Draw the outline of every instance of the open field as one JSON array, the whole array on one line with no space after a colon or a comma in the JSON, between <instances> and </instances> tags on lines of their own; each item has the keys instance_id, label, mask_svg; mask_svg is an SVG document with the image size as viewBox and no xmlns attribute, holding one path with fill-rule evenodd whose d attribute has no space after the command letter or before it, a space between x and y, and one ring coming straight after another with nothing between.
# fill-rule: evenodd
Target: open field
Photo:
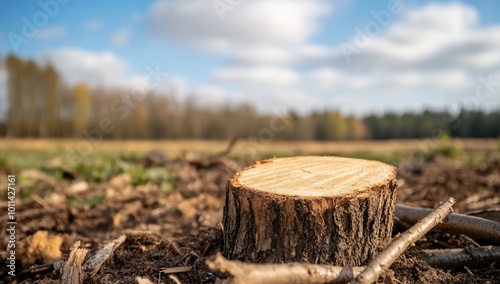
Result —
<instances>
[{"instance_id":1,"label":"open field","mask_svg":"<svg viewBox=\"0 0 500 284\"><path fill-rule=\"evenodd\" d=\"M12 282L60 283L61 273L54 269L53 262L66 258L73 244L79 240L92 254L112 240L124 235L126 240L103 265L96 275L91 277L84 283L134 283L137 276L146 277L154 283L177 283L165 269L170 268L180 271L173 274L180 283L218 283L229 275L210 270L204 262L222 249L223 240L221 223L227 179L256 159L272 156L312 154L336 154L388 161L398 167L397 203L432 208L450 196L457 199L454 210L461 213L493 212L498 219L500 207L500 151L497 140L427 140L421 141L407 140L339 142L274 142L267 144L239 141L228 156L215 156L227 147L229 141L105 141L86 152L78 153L78 140L0 140L0 185L7 184L6 175L16 175L17 263L18 279L8 278ZM500 263L466 267L460 266L450 269L433 267L417 257L422 249L459 249L498 244L488 241L437 230L433 230L422 238L395 262L378 283L499 283ZM8 234L4 229L0 234L0 259L6 260ZM408 228L408 224L396 220L393 232L394 237ZM146 153L156 148L167 154L153 157ZM0 268L0 279L6 279L7 267L3 262ZM0 209L6 213L6 195L2 195ZM409 161L408 156L420 153L420 159ZM7 213L0 217L0 224L7 222ZM28 269L32 265L43 265L35 269Z\"/></svg>"},{"instance_id":2,"label":"open field","mask_svg":"<svg viewBox=\"0 0 500 284\"><path fill-rule=\"evenodd\" d=\"M88 140L62 139L58 140L32 139L0 139L0 150L63 150L89 152L95 151L100 152L144 152L157 149L174 158L184 151L199 153L218 153L227 147L228 141L205 140L144 140L116 141L108 140L93 142ZM307 153L305 154L369 152L378 153L416 151L425 151L439 143L436 139L407 140L329 141L324 142L312 141L260 141L256 139L240 139L232 151L234 155L256 153L261 155L270 153L285 154ZM453 143L460 146L465 150L490 151L498 149L500 141L493 139L454 139Z\"/></svg>"}]
</instances>

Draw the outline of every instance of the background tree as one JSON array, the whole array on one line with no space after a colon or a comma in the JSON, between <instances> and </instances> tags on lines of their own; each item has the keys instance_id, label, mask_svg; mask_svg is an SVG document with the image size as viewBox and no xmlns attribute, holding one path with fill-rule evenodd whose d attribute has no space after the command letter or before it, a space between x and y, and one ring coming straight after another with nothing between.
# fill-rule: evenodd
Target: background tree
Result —
<instances>
[{"instance_id":1,"label":"background tree","mask_svg":"<svg viewBox=\"0 0 500 284\"><path fill-rule=\"evenodd\" d=\"M1 109L0 117L4 117L4 121L0 121L0 135L10 137L80 137L83 130L99 129L101 120L110 120L113 130L109 133L102 133L105 139L228 139L236 135L243 139L250 138L292 140L314 140L331 141L335 140L423 138L434 137L441 131L450 133L452 137L498 138L500 134L500 110L491 111L464 109L457 113L450 113L446 111L426 110L419 112L387 112L383 114L373 114L363 117L347 116L339 110L314 111L308 114L302 114L292 110L282 115L259 113L251 104L229 105L220 107L204 106L196 102L196 93L183 100L178 99L174 89L166 93L148 92L143 99L132 106L125 103L126 89L113 88L98 86L91 89L83 82L71 87L62 82L56 69L49 64L39 65L35 61L22 59L14 55L8 55L0 64L4 64L7 75L6 97L0 103L7 105ZM261 131L271 129L272 137L261 137L269 134Z\"/></svg>"},{"instance_id":2,"label":"background tree","mask_svg":"<svg viewBox=\"0 0 500 284\"><path fill-rule=\"evenodd\" d=\"M24 62L14 55L9 55L6 60L6 67L8 75L7 78L7 104L8 104L6 129L7 137L21 137L23 134L23 120L22 116L23 108L23 99L22 86Z\"/></svg>"},{"instance_id":3,"label":"background tree","mask_svg":"<svg viewBox=\"0 0 500 284\"><path fill-rule=\"evenodd\" d=\"M61 104L59 80L59 76L56 71L53 67L49 65L43 69L42 79L43 81L43 96L44 100L43 119L40 124L40 128L39 132L41 137L58 137L61 135L60 122L60 114Z\"/></svg>"},{"instance_id":4,"label":"background tree","mask_svg":"<svg viewBox=\"0 0 500 284\"><path fill-rule=\"evenodd\" d=\"M88 128L89 124L90 109L91 103L91 96L89 88L83 83L77 83L74 88L74 102L73 113L74 117L73 124L73 137L80 137L83 131Z\"/></svg>"}]
</instances>

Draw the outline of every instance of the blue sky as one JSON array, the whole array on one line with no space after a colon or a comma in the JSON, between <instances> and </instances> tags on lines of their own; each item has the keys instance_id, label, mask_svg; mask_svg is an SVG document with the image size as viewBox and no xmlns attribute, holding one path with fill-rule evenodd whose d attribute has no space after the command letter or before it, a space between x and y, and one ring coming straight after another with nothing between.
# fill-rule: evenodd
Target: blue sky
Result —
<instances>
[{"instance_id":1,"label":"blue sky","mask_svg":"<svg viewBox=\"0 0 500 284\"><path fill-rule=\"evenodd\" d=\"M138 85L146 85L160 92L175 92L181 99L192 95L200 105L236 104L249 101L265 112L293 109L303 113L316 109L335 108L347 113L363 114L391 110L418 110L426 107L455 110L460 107L499 108L500 101L500 1L430 1L278 0L198 0L102 1L49 0L35 1L10 1L0 1L0 57L13 52L24 58L33 58L42 64L52 62L69 85L83 80L94 86L133 88ZM155 85L146 82L149 67L170 74ZM5 75L0 75L0 85L5 85Z\"/></svg>"}]
</instances>

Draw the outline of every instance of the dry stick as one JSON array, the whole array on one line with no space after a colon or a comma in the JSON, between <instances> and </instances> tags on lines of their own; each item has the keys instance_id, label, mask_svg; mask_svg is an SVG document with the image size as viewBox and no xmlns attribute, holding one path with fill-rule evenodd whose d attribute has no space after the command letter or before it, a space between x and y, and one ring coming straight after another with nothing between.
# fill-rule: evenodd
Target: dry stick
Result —
<instances>
[{"instance_id":1,"label":"dry stick","mask_svg":"<svg viewBox=\"0 0 500 284\"><path fill-rule=\"evenodd\" d=\"M213 260L207 260L206 262L210 269L226 272L232 275L234 279L229 279L223 283L245 284L249 283L272 284L288 284L301 283L308 284L331 283L344 283L350 281L364 269L364 267L342 267L327 265L322 265L303 263L265 264L251 264L238 261L232 261L225 259L219 252Z\"/></svg>"},{"instance_id":2,"label":"dry stick","mask_svg":"<svg viewBox=\"0 0 500 284\"><path fill-rule=\"evenodd\" d=\"M99 250L96 254L86 261L85 266L85 270L90 276L94 276L98 272L102 265L113 253L115 249L125 242L126 238L125 234L121 236L107 244L103 248Z\"/></svg>"},{"instance_id":3,"label":"dry stick","mask_svg":"<svg viewBox=\"0 0 500 284\"><path fill-rule=\"evenodd\" d=\"M183 272L188 272L192 270L192 268L190 267L174 267L170 268L166 268L160 271L163 273L168 274L180 273Z\"/></svg>"},{"instance_id":4,"label":"dry stick","mask_svg":"<svg viewBox=\"0 0 500 284\"><path fill-rule=\"evenodd\" d=\"M421 220L390 243L384 251L383 251L367 265L366 269L361 272L351 283L374 283L384 271L389 268L392 263L411 245L419 239L431 229L442 221L448 214L452 212L452 206L455 202L455 199L450 197L430 214Z\"/></svg>"},{"instance_id":5,"label":"dry stick","mask_svg":"<svg viewBox=\"0 0 500 284\"><path fill-rule=\"evenodd\" d=\"M487 246L483 247L464 249L429 250L422 250L415 256L425 261L430 265L434 267L451 268L465 266L483 266L488 265L493 262L500 261L500 247L496 246Z\"/></svg>"},{"instance_id":6,"label":"dry stick","mask_svg":"<svg viewBox=\"0 0 500 284\"><path fill-rule=\"evenodd\" d=\"M221 152L216 156L221 157L223 157L228 155L236 144L236 143L238 140L238 136L234 136L229 143L225 150Z\"/></svg>"},{"instance_id":7,"label":"dry stick","mask_svg":"<svg viewBox=\"0 0 500 284\"><path fill-rule=\"evenodd\" d=\"M498 222L478 217L470 216L462 214L452 213L445 218L442 223L437 225L436 228L455 233L463 234L473 238L477 238L496 242L500 242L500 222ZM412 224L428 215L433 210L423 208L413 207L402 205L396 205L396 215L401 221Z\"/></svg>"},{"instance_id":8,"label":"dry stick","mask_svg":"<svg viewBox=\"0 0 500 284\"><path fill-rule=\"evenodd\" d=\"M218 254L214 261L206 261L210 268L230 273L234 278L226 283L326 283L345 282L349 281L364 269L363 267L339 267L324 265L318 265L302 263L276 264L248 264L237 261L230 261ZM437 250L424 250L416 256L429 263L431 266L444 267L448 268L467 265L471 265L471 262L485 264L500 260L500 247L483 247L482 248ZM422 218L426 216L434 210L430 210L397 205L398 209L404 207L427 213ZM445 220L450 216L459 216L467 219L471 216L451 213ZM407 215L399 211L398 218L407 218Z\"/></svg>"}]
</instances>

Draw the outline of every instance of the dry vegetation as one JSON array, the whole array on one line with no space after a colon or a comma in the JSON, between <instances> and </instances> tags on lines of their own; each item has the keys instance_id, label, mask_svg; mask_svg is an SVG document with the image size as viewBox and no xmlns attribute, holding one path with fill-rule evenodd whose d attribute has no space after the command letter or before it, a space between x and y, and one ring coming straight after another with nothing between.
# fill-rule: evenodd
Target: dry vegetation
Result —
<instances>
[{"instance_id":1,"label":"dry vegetation","mask_svg":"<svg viewBox=\"0 0 500 284\"><path fill-rule=\"evenodd\" d=\"M82 139L0 139L0 151L5 150L51 150L55 149L77 151L79 143L90 143L92 151L117 152L144 152L154 149L160 150L172 157L178 156L184 151L199 153L216 153L222 151L227 145L227 140L135 140L119 141L109 140L99 141L94 144L89 141ZM437 145L438 141L431 139L379 140L341 141L273 141L269 143L264 143L252 139L240 140L231 153L235 155L254 153L260 155L272 153L293 155L304 153L342 153L363 152L380 153L427 150ZM461 146L464 150L485 151L492 151L497 150L499 141L495 139L455 139L454 143Z\"/></svg>"}]
</instances>

